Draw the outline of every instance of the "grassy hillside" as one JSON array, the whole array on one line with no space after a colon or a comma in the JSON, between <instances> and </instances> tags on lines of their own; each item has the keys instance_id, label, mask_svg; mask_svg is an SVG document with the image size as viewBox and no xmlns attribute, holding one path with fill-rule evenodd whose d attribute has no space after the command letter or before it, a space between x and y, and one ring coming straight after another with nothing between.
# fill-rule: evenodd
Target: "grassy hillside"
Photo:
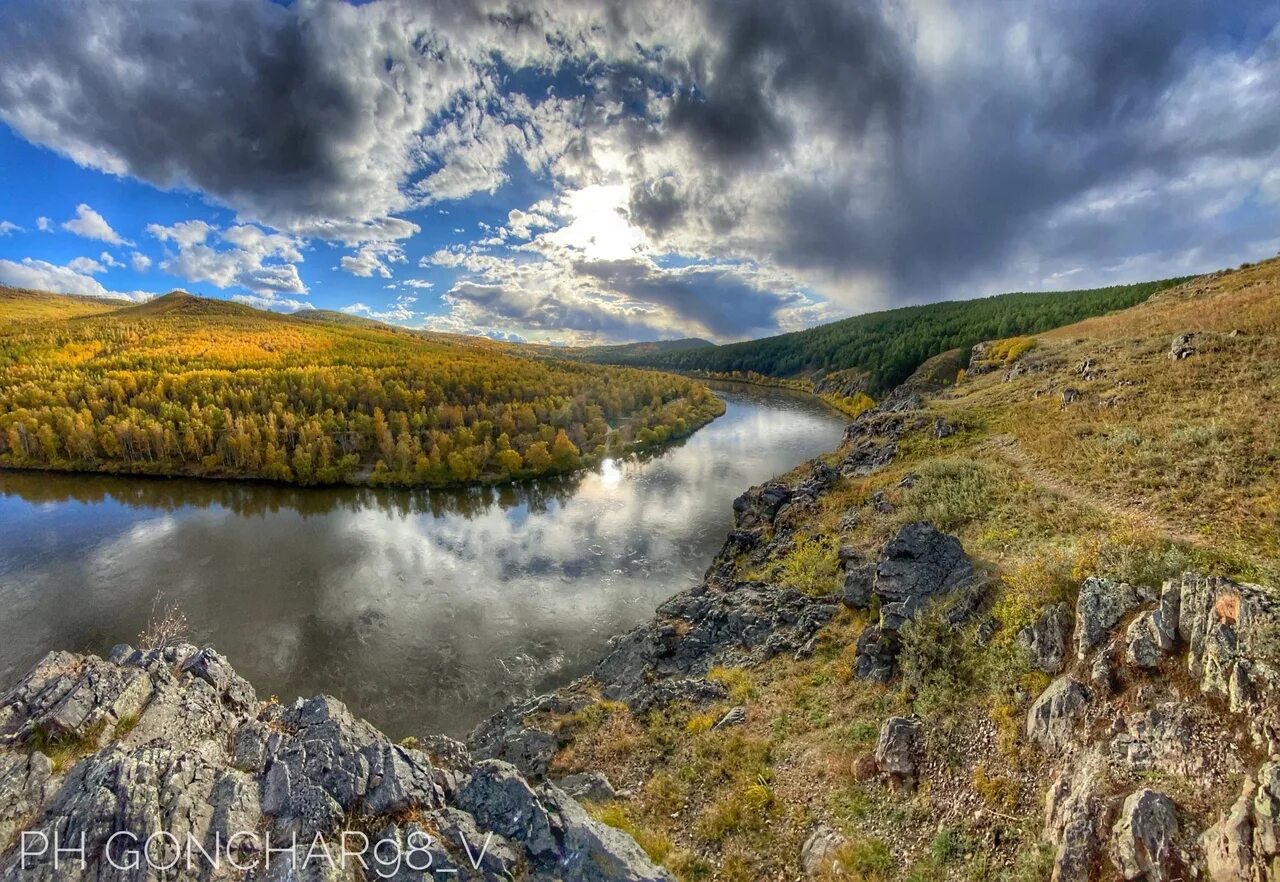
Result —
<instances>
[{"instance_id":1,"label":"grassy hillside","mask_svg":"<svg viewBox=\"0 0 1280 882\"><path fill-rule=\"evenodd\" d=\"M688 350L700 349L715 346L711 342L700 338L681 338L681 339L606 345L575 347L545 347L547 353L566 358L601 362L613 360L645 359Z\"/></svg>"},{"instance_id":2,"label":"grassy hillside","mask_svg":"<svg viewBox=\"0 0 1280 882\"><path fill-rule=\"evenodd\" d=\"M511 348L447 335L424 335L357 319L275 315L238 304L176 292L133 306L26 292L7 292L0 299L0 466L153 474L250 477L306 484L354 481L408 485L500 480L568 471L606 455L618 455L686 435L723 411L723 403L694 380L651 372L518 357Z\"/></svg>"},{"instance_id":3,"label":"grassy hillside","mask_svg":"<svg viewBox=\"0 0 1280 882\"><path fill-rule=\"evenodd\" d=\"M1088 290L1045 293L1011 293L980 299L937 303L866 314L793 333L740 343L660 352L607 350L587 355L588 360L613 364L639 365L694 372L758 374L779 378L803 377L818 372L855 370L866 374L866 391L876 396L905 380L923 361L951 349L967 347L984 340L1041 332L1092 316L1132 306L1184 279L1169 280Z\"/></svg>"},{"instance_id":4,"label":"grassy hillside","mask_svg":"<svg viewBox=\"0 0 1280 882\"><path fill-rule=\"evenodd\" d=\"M70 318L105 313L130 305L131 301L117 299L95 298L57 294L20 289L0 285L0 315L10 322Z\"/></svg>"},{"instance_id":5,"label":"grassy hillside","mask_svg":"<svg viewBox=\"0 0 1280 882\"><path fill-rule=\"evenodd\" d=\"M887 464L838 476L807 508L787 507L766 527L754 551L727 550L719 577L818 595L840 594L845 562L873 561L903 525L924 519L957 536L971 559L992 575L987 597L971 626L947 627L942 600L902 631L901 672L885 685L854 676L859 636L878 612L844 609L819 634L811 654L779 654L763 664L710 670L729 695L702 707L679 702L643 715L608 701L539 724L562 737L552 774L601 770L624 796L596 809L598 816L629 831L683 880L801 878L801 846L822 824L839 842L819 870L818 880L1039 882L1049 877L1055 846L1044 847L1046 794L1063 765L1028 739L1028 710L1050 681L1018 639L1019 632L1058 602L1073 612L1082 580L1093 575L1153 588L1189 569L1276 587L1280 582L1280 260L1188 281L1123 312L1084 321L1002 347L1001 365L923 399L917 412L868 414L845 447L822 459L837 468L859 460L859 447L891 446ZM1102 764L1096 784L1111 799L1147 786L1172 796L1189 839L1224 816L1240 792L1240 777L1265 758L1249 752L1248 721L1204 701L1180 660L1144 673L1127 662L1121 635L1110 674L1097 675L1092 656L1069 673L1090 685L1101 718L1072 736L1106 751L1111 735L1161 705L1196 721L1187 740L1167 748L1197 770L1186 775L1169 764ZM886 787L870 758L883 723L900 714L921 720L925 759L916 787ZM673 635L693 627L671 604L662 623ZM1104 840L1091 879L1115 879ZM734 704L746 709L738 726L712 727ZM1194 332L1186 358L1170 358L1172 340ZM792 487L813 479L808 465L782 480ZM689 651L673 638L668 655Z\"/></svg>"}]
</instances>

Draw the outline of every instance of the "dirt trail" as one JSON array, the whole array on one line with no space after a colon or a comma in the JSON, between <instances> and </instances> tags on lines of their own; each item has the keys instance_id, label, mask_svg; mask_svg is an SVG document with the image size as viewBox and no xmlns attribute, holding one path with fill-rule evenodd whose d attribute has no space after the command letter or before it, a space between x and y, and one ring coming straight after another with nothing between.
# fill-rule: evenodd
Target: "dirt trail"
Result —
<instances>
[{"instance_id":1,"label":"dirt trail","mask_svg":"<svg viewBox=\"0 0 1280 882\"><path fill-rule=\"evenodd\" d=\"M1081 505L1136 524L1180 544L1209 548L1211 544L1202 536L1187 532L1181 527L1143 508L1120 502L1081 488L1051 473L1033 461L1021 447L1013 435L1004 434L991 437L979 447L994 452L1006 459L1023 477L1040 487Z\"/></svg>"}]
</instances>

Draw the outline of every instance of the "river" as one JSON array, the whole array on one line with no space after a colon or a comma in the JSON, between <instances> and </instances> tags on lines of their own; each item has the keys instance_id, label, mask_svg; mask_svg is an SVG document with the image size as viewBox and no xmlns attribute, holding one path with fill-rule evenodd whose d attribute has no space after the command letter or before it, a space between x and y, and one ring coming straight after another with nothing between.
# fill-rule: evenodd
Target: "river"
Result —
<instances>
[{"instance_id":1,"label":"river","mask_svg":"<svg viewBox=\"0 0 1280 882\"><path fill-rule=\"evenodd\" d=\"M50 648L105 653L115 643L134 642L158 603L177 605L191 622L191 642L216 646L265 698L331 693L393 737L436 732L461 735L513 697L550 689L589 671L605 651L608 638L646 620L661 601L697 582L732 525L731 501L743 490L837 445L845 420L814 399L771 389L721 384L728 412L683 442L649 459L612 462L572 478L519 486L427 492L356 488L301 489L254 483L0 472L0 688L7 687Z\"/></svg>"}]
</instances>

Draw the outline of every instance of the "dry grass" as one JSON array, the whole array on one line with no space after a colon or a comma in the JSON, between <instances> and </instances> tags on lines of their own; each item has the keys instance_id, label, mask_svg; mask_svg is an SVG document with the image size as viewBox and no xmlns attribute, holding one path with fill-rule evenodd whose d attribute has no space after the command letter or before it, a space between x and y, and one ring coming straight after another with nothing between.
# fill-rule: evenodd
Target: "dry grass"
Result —
<instances>
[{"instance_id":1,"label":"dry grass","mask_svg":"<svg viewBox=\"0 0 1280 882\"><path fill-rule=\"evenodd\" d=\"M139 634L137 640L139 648L146 650L156 650L181 643L187 639L190 630L187 617L176 604L166 603L162 592L158 592L153 599L151 614L144 630Z\"/></svg>"}]
</instances>

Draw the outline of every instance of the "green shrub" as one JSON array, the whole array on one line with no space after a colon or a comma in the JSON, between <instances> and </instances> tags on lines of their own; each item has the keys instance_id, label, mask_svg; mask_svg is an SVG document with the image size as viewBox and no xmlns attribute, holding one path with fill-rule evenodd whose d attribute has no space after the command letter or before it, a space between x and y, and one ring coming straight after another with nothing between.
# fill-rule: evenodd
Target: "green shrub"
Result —
<instances>
[{"instance_id":1,"label":"green shrub","mask_svg":"<svg viewBox=\"0 0 1280 882\"><path fill-rule=\"evenodd\" d=\"M908 491L898 509L899 520L904 523L921 520L930 522L943 531L953 531L988 514L993 504L991 488L993 476L988 468L979 462L965 458L928 459L920 465L915 486Z\"/></svg>"},{"instance_id":2,"label":"green shrub","mask_svg":"<svg viewBox=\"0 0 1280 882\"><path fill-rule=\"evenodd\" d=\"M839 563L837 536L828 535L820 537L803 537L776 567L777 580L781 586L798 590L806 594L817 596L831 594L836 590Z\"/></svg>"}]
</instances>

